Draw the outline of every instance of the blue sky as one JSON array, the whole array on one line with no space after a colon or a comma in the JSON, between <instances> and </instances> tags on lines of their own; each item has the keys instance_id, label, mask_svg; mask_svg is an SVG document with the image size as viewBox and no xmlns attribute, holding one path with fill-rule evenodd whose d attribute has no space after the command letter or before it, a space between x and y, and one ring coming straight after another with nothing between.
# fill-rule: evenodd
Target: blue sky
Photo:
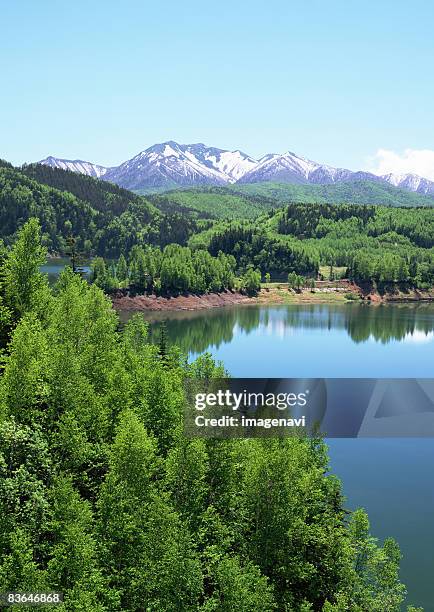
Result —
<instances>
[{"instance_id":1,"label":"blue sky","mask_svg":"<svg viewBox=\"0 0 434 612\"><path fill-rule=\"evenodd\" d=\"M224 148L239 148L255 156L289 150L318 161L354 169L382 164L427 166L423 174L434 173L434 80L431 73L434 62L434 4L428 0L335 1L243 0L148 2L144 0L68 2L23 0L2 5L0 127L0 156L17 164L53 155L115 165L154 143L171 139L181 142L202 142Z\"/></svg>"}]
</instances>

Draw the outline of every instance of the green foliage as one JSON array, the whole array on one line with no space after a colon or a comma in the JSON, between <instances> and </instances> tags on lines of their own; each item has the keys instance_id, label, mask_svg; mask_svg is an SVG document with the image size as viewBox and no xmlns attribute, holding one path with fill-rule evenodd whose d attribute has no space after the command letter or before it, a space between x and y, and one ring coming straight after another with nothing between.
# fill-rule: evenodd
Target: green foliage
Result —
<instances>
[{"instance_id":1,"label":"green foliage","mask_svg":"<svg viewBox=\"0 0 434 612\"><path fill-rule=\"evenodd\" d=\"M51 491L52 516L49 528L52 538L52 546L50 552L50 558L47 564L47 578L53 588L66 591L66 609L75 610L79 609L92 610L102 612L107 609L103 602L116 602L115 594L107 592L107 584L103 577L98 561L97 544L93 528L93 515L90 503L82 499L74 487L71 477L61 476L54 481Z\"/></svg>"},{"instance_id":2,"label":"green foliage","mask_svg":"<svg viewBox=\"0 0 434 612\"><path fill-rule=\"evenodd\" d=\"M211 565L209 579L213 586L214 592L212 596L203 607L203 611L230 612L237 610L241 612L270 612L277 609L273 589L265 576L261 575L260 569L249 561L243 568L237 556L226 556Z\"/></svg>"},{"instance_id":3,"label":"green foliage","mask_svg":"<svg viewBox=\"0 0 434 612\"><path fill-rule=\"evenodd\" d=\"M261 287L261 274L259 270L255 270L250 266L241 279L241 290L246 292L250 296L256 295L260 291Z\"/></svg>"},{"instance_id":4,"label":"green foliage","mask_svg":"<svg viewBox=\"0 0 434 612\"><path fill-rule=\"evenodd\" d=\"M22 423L31 424L34 420L38 421L43 417L47 388L46 374L48 363L48 341L40 321L32 315L27 315L21 321L14 332L7 359L3 379L5 391L2 398L4 406L10 415L15 415Z\"/></svg>"},{"instance_id":5,"label":"green foliage","mask_svg":"<svg viewBox=\"0 0 434 612\"><path fill-rule=\"evenodd\" d=\"M348 526L339 481L329 474L324 442L299 438L276 440L189 440L181 433L184 401L183 381L188 377L222 377L226 372L206 354L190 365L184 355L167 346L163 360L157 347L149 343L146 323L137 314L119 331L119 320L100 287L88 284L69 268L64 271L50 295L50 308L42 313L30 306L13 328L0 384L0 590L61 590L66 598L59 610L94 612L153 610L160 612L209 611L338 610L398 612L405 592L398 578L400 554L397 545L388 539L381 548L369 535L369 524L364 512L355 512ZM19 270L26 253L16 250L14 256Z\"/></svg>"},{"instance_id":6,"label":"green foliage","mask_svg":"<svg viewBox=\"0 0 434 612\"><path fill-rule=\"evenodd\" d=\"M116 276L121 283L123 283L128 280L128 269L126 260L123 254L121 254L116 267Z\"/></svg>"},{"instance_id":7,"label":"green foliage","mask_svg":"<svg viewBox=\"0 0 434 612\"><path fill-rule=\"evenodd\" d=\"M254 196L274 199L277 202L284 204L289 202L306 203L333 203L337 204L348 203L363 205L373 205L411 207L434 206L434 196L425 195L394 187L386 183L361 180L326 185L316 184L307 185L269 182L250 184L237 184L230 188L237 192L246 196Z\"/></svg>"},{"instance_id":8,"label":"green foliage","mask_svg":"<svg viewBox=\"0 0 434 612\"><path fill-rule=\"evenodd\" d=\"M152 196L152 201L106 182L70 172L38 165L25 166L19 170L5 163L0 166L0 221L2 236L9 245L13 243L20 228L33 216L40 220L43 245L51 252L97 255L111 258L130 255L138 244L147 253L149 245L163 248L173 243L189 244L194 251L208 251L215 258L220 252L235 257L237 269L243 274L251 266L276 278L285 278L290 271L311 279L318 275L319 264L346 267L354 281L376 283L384 287L399 283L426 289L433 285L433 198L378 183L362 181L332 185L282 185L270 183L232 187L180 190ZM214 273L211 280L206 278L207 262L203 253L193 262L201 271L192 275L192 265L178 251L175 262L167 258L157 276L150 267L149 256L136 253L132 270L122 259L118 270L108 270L96 280L99 286L109 291L130 285L165 292L214 291L233 282ZM0 322L6 331L10 323L9 304L0 301ZM371 259L371 270L360 272L358 256ZM290 199L308 203L289 204L284 210L274 211ZM210 219L228 219L233 221L217 222Z\"/></svg>"},{"instance_id":9,"label":"green foliage","mask_svg":"<svg viewBox=\"0 0 434 612\"><path fill-rule=\"evenodd\" d=\"M116 277L117 268L108 269L104 260L102 257L96 257L92 263L92 280L96 285L102 289L107 293L114 290L114 289L118 288L119 284L117 276Z\"/></svg>"},{"instance_id":10,"label":"green foliage","mask_svg":"<svg viewBox=\"0 0 434 612\"><path fill-rule=\"evenodd\" d=\"M235 259L238 267L242 270L246 270L251 266L259 269L263 275L268 272L277 277L294 270L306 275L316 275L319 268L319 255L316 249L306 245L302 241L295 239L289 241L269 232L264 222L268 218L264 218L259 222L254 223L246 222L235 222L218 225L208 234L206 247L213 256L220 252L232 255Z\"/></svg>"},{"instance_id":11,"label":"green foliage","mask_svg":"<svg viewBox=\"0 0 434 612\"><path fill-rule=\"evenodd\" d=\"M177 212L162 213L146 199L114 185L75 173L36 164L17 169L9 165L0 165L0 236L9 244L13 243L19 229L32 217L36 217L41 224L43 245L51 252L66 254L71 250L67 240L73 235L76 251L114 257L127 252L136 244L145 243L164 246L172 242L185 243L198 226L196 221Z\"/></svg>"},{"instance_id":12,"label":"green foliage","mask_svg":"<svg viewBox=\"0 0 434 612\"><path fill-rule=\"evenodd\" d=\"M381 612L389 610L398 610L403 602L406 592L404 587L399 580L399 564L401 557L399 548L393 540L387 539L382 548L378 547L375 539L369 535L369 520L364 510L357 510L352 517L349 529L351 541L355 557L355 569L359 578L352 593L353 598L360 606L364 605L374 612Z\"/></svg>"},{"instance_id":13,"label":"green foliage","mask_svg":"<svg viewBox=\"0 0 434 612\"><path fill-rule=\"evenodd\" d=\"M109 210L115 215L119 215L126 211L131 203L141 201L135 194L112 183L96 180L92 177L70 171L39 164L31 164L22 166L21 172L33 180L63 192L68 192L72 194L82 202L87 202L96 210L102 212Z\"/></svg>"},{"instance_id":14,"label":"green foliage","mask_svg":"<svg viewBox=\"0 0 434 612\"><path fill-rule=\"evenodd\" d=\"M83 245L83 240L88 239L95 240L96 224L98 213L86 202L80 200L70 193L53 189L39 183L13 168L0 168L0 218L1 236L9 243L13 242L17 231L32 217L38 218L41 226L44 245L52 251L66 251L66 238L71 232L75 236L80 236L79 243L80 249Z\"/></svg>"},{"instance_id":15,"label":"green foliage","mask_svg":"<svg viewBox=\"0 0 434 612\"><path fill-rule=\"evenodd\" d=\"M290 272L288 275L288 284L289 288L299 291L306 285L306 279L302 276L298 275L294 272Z\"/></svg>"},{"instance_id":16,"label":"green foliage","mask_svg":"<svg viewBox=\"0 0 434 612\"><path fill-rule=\"evenodd\" d=\"M100 287L109 292L119 287L120 283L117 274L119 269L124 280L121 284L124 288L129 287L132 291L141 293L148 292L153 292L171 295L186 292L200 293L211 292L217 292L233 288L235 284L235 259L222 253L217 257L213 257L205 250L194 251L176 244L171 244L162 249L149 247L144 249L136 244L128 255L128 264L122 255L118 261L117 265L110 270L102 258L96 258L93 263L93 281Z\"/></svg>"},{"instance_id":17,"label":"green foliage","mask_svg":"<svg viewBox=\"0 0 434 612\"><path fill-rule=\"evenodd\" d=\"M350 277L358 282L373 282L385 285L400 284L425 289L434 285L434 213L432 208L413 209L366 206L319 204L290 204L281 210L262 216L254 222L238 221L220 223L191 239L190 245L208 249L213 255L220 251L234 256L240 269L247 269L249 265L258 267L262 274L271 273L276 278L283 277L292 272L300 276L314 278L318 275L320 263L330 269L331 280L335 277L334 266L346 268Z\"/></svg>"},{"instance_id":18,"label":"green foliage","mask_svg":"<svg viewBox=\"0 0 434 612\"><path fill-rule=\"evenodd\" d=\"M4 419L0 425L0 478L1 538L1 547L3 551L7 550L10 543L8 534L19 528L26 529L36 534L40 528L47 520L47 514L49 506L47 486L51 481L54 471L54 467L47 440L40 427L19 424L12 418Z\"/></svg>"},{"instance_id":19,"label":"green foliage","mask_svg":"<svg viewBox=\"0 0 434 612\"><path fill-rule=\"evenodd\" d=\"M103 559L110 574L112 583L121 595L122 609L139 609L143 601L150 609L163 610L182 610L194 609L202 589L202 577L198 559L192 547L188 531L177 514L170 506L163 493L158 494L159 487L156 478L160 470L161 461L158 456L156 441L146 433L145 428L134 413L123 413L111 451L110 468L101 489L100 499L98 503L100 518L100 535L103 540Z\"/></svg>"},{"instance_id":20,"label":"green foliage","mask_svg":"<svg viewBox=\"0 0 434 612\"><path fill-rule=\"evenodd\" d=\"M7 543L7 548L2 546L2 556L0 568L0 588L2 588L2 592L14 591L31 592L43 591L46 587L46 572L40 569L34 559L34 555L31 534L18 527L14 530L9 532L9 539Z\"/></svg>"},{"instance_id":21,"label":"green foliage","mask_svg":"<svg viewBox=\"0 0 434 612\"><path fill-rule=\"evenodd\" d=\"M0 273L2 280L2 289L6 306L12 311L16 318L22 316L27 312L33 311L41 313L47 306L49 298L46 278L40 273L39 269L46 259L46 249L40 245L40 226L36 219L30 219L24 227L12 249L7 255L3 261Z\"/></svg>"},{"instance_id":22,"label":"green foliage","mask_svg":"<svg viewBox=\"0 0 434 612\"><path fill-rule=\"evenodd\" d=\"M324 203L391 206L410 207L434 207L434 197L408 191L384 183L361 180L327 185L308 185L268 182L252 184L238 184L226 187L207 187L172 190L161 194L146 196L156 207L165 212L182 212L188 215L195 215L199 218L226 219L245 219L257 217L265 212L279 207L290 202L305 203Z\"/></svg>"},{"instance_id":23,"label":"green foliage","mask_svg":"<svg viewBox=\"0 0 434 612\"><path fill-rule=\"evenodd\" d=\"M157 207L164 212L182 212L189 215L193 214L199 218L230 219L253 218L276 206L276 202L270 198L234 192L234 189L223 187L202 187L198 188L169 191L163 194L148 196L149 200Z\"/></svg>"}]
</instances>

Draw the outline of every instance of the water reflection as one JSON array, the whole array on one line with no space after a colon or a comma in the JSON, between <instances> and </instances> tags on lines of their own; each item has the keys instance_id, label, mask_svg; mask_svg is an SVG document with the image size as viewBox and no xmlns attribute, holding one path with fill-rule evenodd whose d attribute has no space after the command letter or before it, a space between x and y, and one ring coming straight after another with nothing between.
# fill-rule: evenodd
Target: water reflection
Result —
<instances>
[{"instance_id":1,"label":"water reflection","mask_svg":"<svg viewBox=\"0 0 434 612\"><path fill-rule=\"evenodd\" d=\"M377 342L383 344L393 341L412 343L428 343L434 341L434 308L431 304L380 306L368 306L356 304L340 305L315 305L267 307L230 307L197 312L186 311L167 313L146 313L152 323L150 331L151 339L157 342L159 335L159 325L162 320L166 320L169 340L187 352L200 353L210 348L218 348L224 343L229 343L238 335L251 333L254 329L257 336L272 336L276 338L285 338L299 331L346 331L353 343ZM129 317L131 313L122 313L124 319Z\"/></svg>"},{"instance_id":2,"label":"water reflection","mask_svg":"<svg viewBox=\"0 0 434 612\"><path fill-rule=\"evenodd\" d=\"M373 306L350 304L341 306L331 305L226 308L197 312L147 313L152 322L150 334L158 342L160 320L167 319L167 329L170 341L195 354L208 350L223 363L233 377L353 378L432 378L434 373L434 304ZM433 599L432 576L434 572L434 557L429 543L434 541L434 481L432 468L434 460L434 440L412 439L333 439L328 441L332 472L342 477L348 508L365 507L369 514L374 535L382 539L393 535L400 544L403 555L401 576L408 589L410 601L431 611Z\"/></svg>"},{"instance_id":3,"label":"water reflection","mask_svg":"<svg viewBox=\"0 0 434 612\"><path fill-rule=\"evenodd\" d=\"M69 258L55 258L46 260L48 261L39 269L45 274L47 274L50 285L52 285L56 282L59 275L66 266L71 266L71 262ZM85 278L89 277L91 269L90 266L91 262L87 260L80 263L80 267Z\"/></svg>"}]
</instances>

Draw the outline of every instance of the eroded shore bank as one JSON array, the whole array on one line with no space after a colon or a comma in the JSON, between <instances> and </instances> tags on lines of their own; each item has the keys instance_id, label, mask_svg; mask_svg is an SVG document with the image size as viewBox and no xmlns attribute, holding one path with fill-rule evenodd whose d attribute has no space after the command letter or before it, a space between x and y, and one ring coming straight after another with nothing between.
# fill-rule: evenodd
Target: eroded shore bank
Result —
<instances>
[{"instance_id":1,"label":"eroded shore bank","mask_svg":"<svg viewBox=\"0 0 434 612\"><path fill-rule=\"evenodd\" d=\"M221 307L229 305L246 304L253 303L256 298L250 298L240 292L229 292L214 293L199 295L191 294L187 294L171 297L167 297L152 295L123 296L117 295L112 298L113 306L118 310L141 311L162 311L185 310L197 310Z\"/></svg>"},{"instance_id":2,"label":"eroded shore bank","mask_svg":"<svg viewBox=\"0 0 434 612\"><path fill-rule=\"evenodd\" d=\"M289 290L286 284L272 284L263 287L257 296L250 297L242 293L229 291L199 295L190 294L168 297L152 295L123 295L119 293L112 297L113 305L117 310L130 311L167 311L200 310L235 305L309 304L346 303L353 301L358 301L372 304L434 302L434 290L423 292L414 290L407 292L398 292L391 294L365 293L357 286L351 285L336 287L328 286L317 288L313 291L307 289L300 292Z\"/></svg>"}]
</instances>

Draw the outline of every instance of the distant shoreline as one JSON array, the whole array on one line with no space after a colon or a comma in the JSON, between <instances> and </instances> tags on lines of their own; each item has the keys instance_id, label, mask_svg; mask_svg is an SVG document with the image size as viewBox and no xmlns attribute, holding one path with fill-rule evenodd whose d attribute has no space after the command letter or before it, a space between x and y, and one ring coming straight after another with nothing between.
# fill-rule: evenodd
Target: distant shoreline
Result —
<instances>
[{"instance_id":1,"label":"distant shoreline","mask_svg":"<svg viewBox=\"0 0 434 612\"><path fill-rule=\"evenodd\" d=\"M313 291L307 289L300 292L289 290L286 283L272 283L263 287L257 296L250 297L242 293L229 291L199 295L193 294L186 294L170 297L151 295L115 295L111 297L115 310L144 312L149 311L191 311L239 305L268 305L291 304L335 304L362 303L366 304L411 303L434 302L434 289L429 292L411 291L407 293L387 294L382 296L378 293L363 295L360 288L353 285L346 287L330 287L318 288Z\"/></svg>"},{"instance_id":2,"label":"distant shoreline","mask_svg":"<svg viewBox=\"0 0 434 612\"><path fill-rule=\"evenodd\" d=\"M116 310L127 311L168 311L191 310L199 310L226 306L230 305L247 304L251 303L256 298L251 298L246 295L237 292L233 292L226 291L226 292L197 295L193 294L185 294L171 297L157 296L153 294L147 295L137 295L133 296L123 295L117 295L112 297L113 306Z\"/></svg>"}]
</instances>

